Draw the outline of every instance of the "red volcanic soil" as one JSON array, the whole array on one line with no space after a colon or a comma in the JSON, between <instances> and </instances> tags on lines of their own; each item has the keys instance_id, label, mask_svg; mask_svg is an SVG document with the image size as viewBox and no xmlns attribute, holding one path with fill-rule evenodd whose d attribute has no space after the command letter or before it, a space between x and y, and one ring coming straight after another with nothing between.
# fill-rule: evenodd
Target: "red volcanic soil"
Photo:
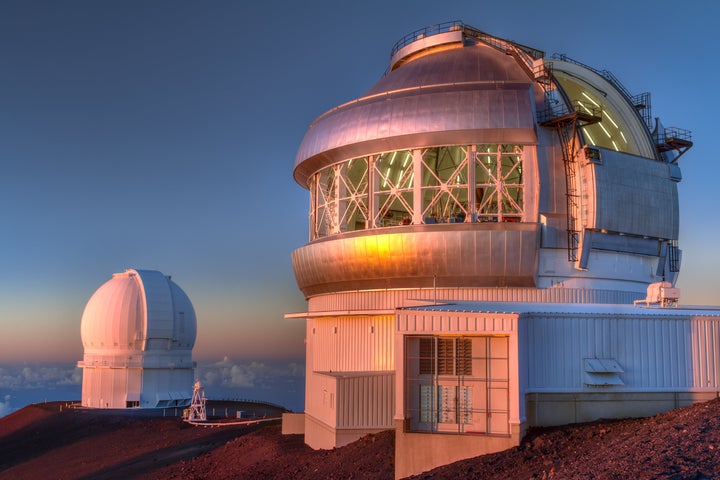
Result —
<instances>
[{"instance_id":1,"label":"red volcanic soil","mask_svg":"<svg viewBox=\"0 0 720 480\"><path fill-rule=\"evenodd\" d=\"M393 479L394 434L389 431L367 436L345 447L316 452L305 446L301 435L281 435L279 423L250 426L198 427L189 425L176 418L152 418L104 413L88 410L60 409L60 403L32 405L0 419L0 479L288 479ZM532 430L520 446L499 453L462 461L419 475L419 479L626 479L720 479L720 399L648 418L599 422L555 428Z\"/></svg>"}]
</instances>

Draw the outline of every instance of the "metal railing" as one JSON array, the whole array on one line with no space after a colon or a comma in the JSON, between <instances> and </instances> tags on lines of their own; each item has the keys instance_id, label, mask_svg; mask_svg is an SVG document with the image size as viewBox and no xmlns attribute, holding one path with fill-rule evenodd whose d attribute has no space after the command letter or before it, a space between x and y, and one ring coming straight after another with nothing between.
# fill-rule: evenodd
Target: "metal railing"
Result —
<instances>
[{"instance_id":1,"label":"metal railing","mask_svg":"<svg viewBox=\"0 0 720 480\"><path fill-rule=\"evenodd\" d=\"M661 134L658 134L657 143L666 143L668 139L680 140L685 141L691 141L692 135L690 130L676 127L666 127Z\"/></svg>"},{"instance_id":2,"label":"metal railing","mask_svg":"<svg viewBox=\"0 0 720 480\"><path fill-rule=\"evenodd\" d=\"M592 105L581 104L579 100L571 101L571 105L569 106L562 102L554 105L548 105L545 109L538 112L538 123L542 124L551 120L566 116L576 112L583 113L583 109L589 116L600 118L602 115L602 110Z\"/></svg>"},{"instance_id":3,"label":"metal railing","mask_svg":"<svg viewBox=\"0 0 720 480\"><path fill-rule=\"evenodd\" d=\"M545 57L545 52L513 41L494 36L482 31L463 24L463 31L469 36L477 39L500 50L518 55L521 59L530 66L532 65L532 59L537 60Z\"/></svg>"},{"instance_id":4,"label":"metal railing","mask_svg":"<svg viewBox=\"0 0 720 480\"><path fill-rule=\"evenodd\" d=\"M457 21L446 22L433 25L417 30L406 35L396 42L391 51L390 57L394 56L397 52L405 46L415 41L425 37L462 29L465 25L461 21L455 20Z\"/></svg>"}]
</instances>

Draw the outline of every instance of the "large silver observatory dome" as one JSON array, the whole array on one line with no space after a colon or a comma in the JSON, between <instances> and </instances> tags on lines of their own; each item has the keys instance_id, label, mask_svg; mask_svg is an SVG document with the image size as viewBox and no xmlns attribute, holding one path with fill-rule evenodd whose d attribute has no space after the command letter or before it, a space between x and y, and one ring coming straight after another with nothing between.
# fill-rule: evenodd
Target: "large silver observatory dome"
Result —
<instances>
[{"instance_id":1,"label":"large silver observatory dome","mask_svg":"<svg viewBox=\"0 0 720 480\"><path fill-rule=\"evenodd\" d=\"M455 461L518 446L528 427L647 415L717 395L711 350L719 328L717 309L682 308L674 283L680 267L678 199L679 159L692 145L688 131L664 126L651 113L650 94L632 95L611 73L488 34L457 21L423 28L401 39L391 51L388 70L364 95L320 115L309 128L295 157L294 178L310 195L308 243L291 253L296 280L307 301L307 311L286 316L306 319L305 410L301 421L288 417L282 428L303 433L312 448L335 448L373 432L395 428L395 476L401 479Z\"/></svg>"},{"instance_id":2,"label":"large silver observatory dome","mask_svg":"<svg viewBox=\"0 0 720 480\"><path fill-rule=\"evenodd\" d=\"M389 70L365 95L322 114L308 129L295 159L294 179L310 192L310 243L292 253L297 282L306 297L335 292L395 288L476 288L509 287L537 289L564 288L631 294L607 299L627 301L644 294L648 284L661 280L674 282L680 266L677 182L681 179L677 158L691 146L688 131L664 127L651 115L649 94L631 95L610 72L589 67L564 56L547 57L539 50L498 38L455 21L412 32L392 49Z\"/></svg>"}]
</instances>

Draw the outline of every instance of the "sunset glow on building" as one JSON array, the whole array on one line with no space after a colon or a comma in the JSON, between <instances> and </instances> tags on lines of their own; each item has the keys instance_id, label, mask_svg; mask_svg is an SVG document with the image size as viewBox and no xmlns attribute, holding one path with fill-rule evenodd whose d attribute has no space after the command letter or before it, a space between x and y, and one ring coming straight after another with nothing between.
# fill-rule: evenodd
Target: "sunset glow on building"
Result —
<instances>
[{"instance_id":1,"label":"sunset glow on building","mask_svg":"<svg viewBox=\"0 0 720 480\"><path fill-rule=\"evenodd\" d=\"M396 430L396 476L402 477L463 458L517 446L528 427L651 414L716 396L720 389L719 309L678 307L678 290L674 287L680 267L678 182L682 179L678 160L693 146L688 130L666 126L653 116L649 93L631 94L614 75L563 56L546 57L543 51L499 38L456 21L425 28L405 36L393 47L387 73L361 97L322 114L310 126L297 152L293 178L310 193L309 242L291 254L297 283L309 303L307 310L287 317L307 319L305 413L301 424L307 444L316 449L342 446L370 432Z\"/></svg>"}]
</instances>

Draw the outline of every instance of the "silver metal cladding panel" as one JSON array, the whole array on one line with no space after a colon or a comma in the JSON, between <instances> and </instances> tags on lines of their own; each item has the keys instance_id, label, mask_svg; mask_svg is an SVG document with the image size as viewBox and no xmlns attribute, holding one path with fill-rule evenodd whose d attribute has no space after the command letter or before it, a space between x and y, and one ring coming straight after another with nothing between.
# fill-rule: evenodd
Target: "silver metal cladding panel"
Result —
<instances>
[{"instance_id":1,"label":"silver metal cladding panel","mask_svg":"<svg viewBox=\"0 0 720 480\"><path fill-rule=\"evenodd\" d=\"M342 107L320 118L305 135L296 157L295 179L303 186L311 174L323 167L336 162L373 153L425 146L482 143L508 143L533 144L538 141L534 128L531 84L511 84L497 85L477 84L472 87L441 86L414 91L412 95L406 92L363 100Z\"/></svg>"},{"instance_id":2,"label":"silver metal cladding panel","mask_svg":"<svg viewBox=\"0 0 720 480\"><path fill-rule=\"evenodd\" d=\"M460 84L470 82L528 82L528 77L514 58L488 46L480 44L436 52L413 60L384 76L362 96L366 96L408 88L441 84Z\"/></svg>"},{"instance_id":3,"label":"silver metal cladding panel","mask_svg":"<svg viewBox=\"0 0 720 480\"><path fill-rule=\"evenodd\" d=\"M413 60L385 76L360 99L342 105L320 116L309 128L299 148L295 162L295 177L297 182L304 186L308 177L323 166L363 155L408 148L475 143L537 143L534 127L533 83L513 58L484 45L479 45L442 51Z\"/></svg>"},{"instance_id":4,"label":"silver metal cladding panel","mask_svg":"<svg viewBox=\"0 0 720 480\"><path fill-rule=\"evenodd\" d=\"M394 227L392 233L384 230L336 236L312 243L298 249L291 254L297 283L306 297L327 293L357 290L393 288L472 287L534 287L540 232L540 224L518 223Z\"/></svg>"},{"instance_id":5,"label":"silver metal cladding panel","mask_svg":"<svg viewBox=\"0 0 720 480\"><path fill-rule=\"evenodd\" d=\"M602 164L589 163L586 168L594 170L588 177L595 179L595 221L587 227L610 231L666 239L677 239L679 227L679 207L677 183L671 179L668 164L609 150L602 150Z\"/></svg>"},{"instance_id":6,"label":"silver metal cladding panel","mask_svg":"<svg viewBox=\"0 0 720 480\"><path fill-rule=\"evenodd\" d=\"M390 62L390 69L396 68L396 64L401 61L408 61L407 57L411 56L415 56L434 47L441 45L445 48L450 44L455 44L458 48L462 46L463 36L462 30L458 30L442 33L416 39L402 48L392 55Z\"/></svg>"}]
</instances>

